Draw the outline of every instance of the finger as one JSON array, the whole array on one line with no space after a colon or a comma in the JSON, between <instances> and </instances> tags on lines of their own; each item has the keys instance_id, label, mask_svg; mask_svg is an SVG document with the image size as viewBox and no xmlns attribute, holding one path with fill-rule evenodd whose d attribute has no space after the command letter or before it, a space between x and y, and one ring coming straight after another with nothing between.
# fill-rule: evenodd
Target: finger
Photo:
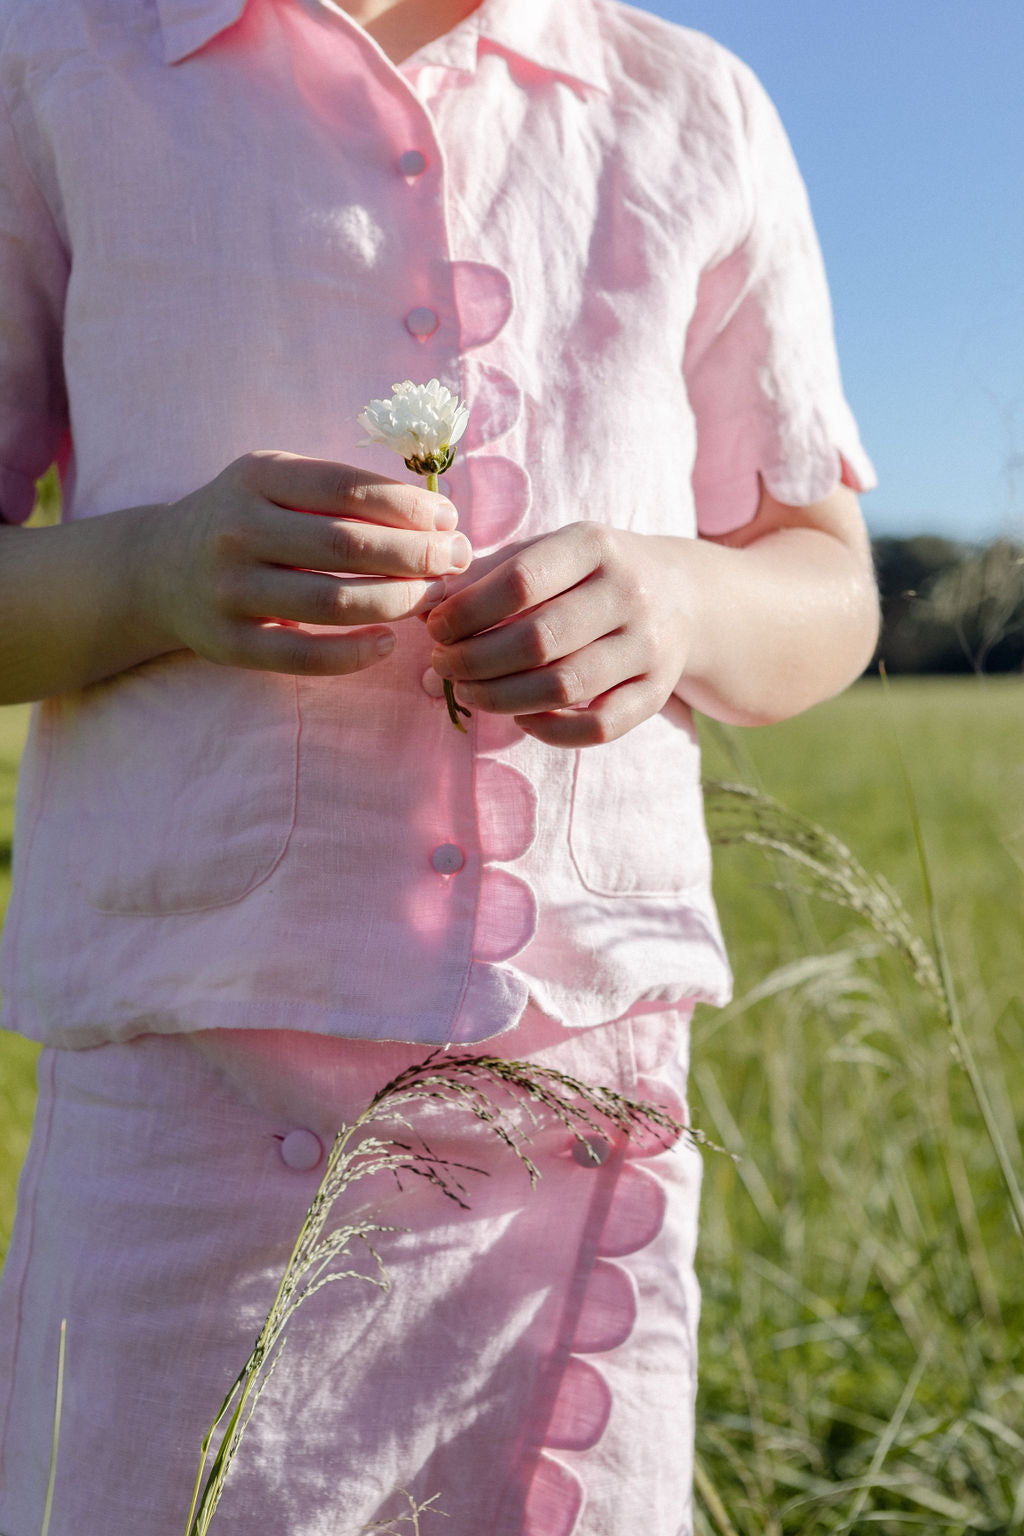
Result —
<instances>
[{"instance_id":1,"label":"finger","mask_svg":"<svg viewBox=\"0 0 1024 1536\"><path fill-rule=\"evenodd\" d=\"M262 566L250 571L244 602L238 609L239 614L253 618L272 615L274 619L321 626L371 625L393 622L417 613L444 594L443 581L360 578L341 578L317 572Z\"/></svg>"},{"instance_id":2,"label":"finger","mask_svg":"<svg viewBox=\"0 0 1024 1536\"><path fill-rule=\"evenodd\" d=\"M604 531L599 524L577 524L567 527L523 547L457 593L450 596L434 610L427 625L433 638L443 644L451 644L483 631L571 589L598 569L605 557Z\"/></svg>"},{"instance_id":3,"label":"finger","mask_svg":"<svg viewBox=\"0 0 1024 1536\"><path fill-rule=\"evenodd\" d=\"M515 715L557 710L585 704L637 674L635 646L627 635L619 633L604 638L543 668L537 668L497 678L456 684L456 696L459 702L488 712Z\"/></svg>"},{"instance_id":4,"label":"finger","mask_svg":"<svg viewBox=\"0 0 1024 1536\"><path fill-rule=\"evenodd\" d=\"M587 709L546 713L530 713L516 718L516 722L525 733L548 745L569 749L597 746L616 740L656 713L664 706L668 696L646 679L628 680L599 698L594 699Z\"/></svg>"},{"instance_id":5,"label":"finger","mask_svg":"<svg viewBox=\"0 0 1024 1536\"><path fill-rule=\"evenodd\" d=\"M448 587L449 596L464 590L501 564L505 562L522 549L528 548L536 539L515 541L482 555L475 554L471 566L465 571L450 580Z\"/></svg>"},{"instance_id":6,"label":"finger","mask_svg":"<svg viewBox=\"0 0 1024 1536\"><path fill-rule=\"evenodd\" d=\"M395 635L384 628L372 628L336 635L314 635L289 623L282 625L269 622L239 625L227 655L217 658L233 665L291 675L312 676L344 675L364 670L384 660L394 649Z\"/></svg>"},{"instance_id":7,"label":"finger","mask_svg":"<svg viewBox=\"0 0 1024 1536\"><path fill-rule=\"evenodd\" d=\"M452 645L436 647L431 662L439 675L457 680L491 679L550 665L561 658L568 657L621 627L621 604L610 584L594 574L567 592L539 606L526 615Z\"/></svg>"},{"instance_id":8,"label":"finger","mask_svg":"<svg viewBox=\"0 0 1024 1536\"><path fill-rule=\"evenodd\" d=\"M255 510L251 525L244 533L246 561L325 572L412 578L435 578L467 568L472 558L472 549L464 534L457 532L422 532L352 520L310 516L266 505Z\"/></svg>"},{"instance_id":9,"label":"finger","mask_svg":"<svg viewBox=\"0 0 1024 1536\"><path fill-rule=\"evenodd\" d=\"M451 529L457 525L457 513L450 500L419 485L397 481L338 462L305 457L278 451L259 451L240 458L229 468L243 487L267 501L286 508L338 517L350 517L393 526L427 530L435 528Z\"/></svg>"}]
</instances>

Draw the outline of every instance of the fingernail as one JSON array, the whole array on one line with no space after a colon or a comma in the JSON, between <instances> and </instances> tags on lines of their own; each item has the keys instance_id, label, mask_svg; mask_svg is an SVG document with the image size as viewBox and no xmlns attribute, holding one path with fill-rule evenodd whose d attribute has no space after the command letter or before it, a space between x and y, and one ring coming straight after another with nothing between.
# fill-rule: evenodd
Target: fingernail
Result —
<instances>
[{"instance_id":1,"label":"fingernail","mask_svg":"<svg viewBox=\"0 0 1024 1536\"><path fill-rule=\"evenodd\" d=\"M472 550L469 541L463 533L457 533L452 538L450 544L450 560L453 568L457 570L466 569L472 557Z\"/></svg>"},{"instance_id":2,"label":"fingernail","mask_svg":"<svg viewBox=\"0 0 1024 1536\"><path fill-rule=\"evenodd\" d=\"M378 655L382 657L389 655L395 649L396 639L395 634L387 634L378 637L375 643L375 648Z\"/></svg>"},{"instance_id":3,"label":"fingernail","mask_svg":"<svg viewBox=\"0 0 1024 1536\"><path fill-rule=\"evenodd\" d=\"M436 529L442 531L450 531L456 529L458 522L458 513L454 506L447 502L443 502L436 510L434 516L434 524Z\"/></svg>"},{"instance_id":4,"label":"fingernail","mask_svg":"<svg viewBox=\"0 0 1024 1536\"><path fill-rule=\"evenodd\" d=\"M441 677L447 677L451 676L451 668L442 651L436 650L431 654L431 665L434 671Z\"/></svg>"},{"instance_id":5,"label":"fingernail","mask_svg":"<svg viewBox=\"0 0 1024 1536\"><path fill-rule=\"evenodd\" d=\"M439 617L436 610L429 615L428 626L431 638L443 645L449 644L454 637L450 626L443 616Z\"/></svg>"},{"instance_id":6,"label":"fingernail","mask_svg":"<svg viewBox=\"0 0 1024 1536\"><path fill-rule=\"evenodd\" d=\"M444 578L430 582L427 586L424 595L423 601L430 604L434 604L440 602L446 596L446 583Z\"/></svg>"}]
</instances>

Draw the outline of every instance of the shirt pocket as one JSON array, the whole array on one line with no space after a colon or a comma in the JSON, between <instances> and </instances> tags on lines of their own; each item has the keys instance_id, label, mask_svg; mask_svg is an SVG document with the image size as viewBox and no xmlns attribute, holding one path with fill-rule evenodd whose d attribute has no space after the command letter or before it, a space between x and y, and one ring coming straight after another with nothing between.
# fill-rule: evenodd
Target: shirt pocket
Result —
<instances>
[{"instance_id":1,"label":"shirt pocket","mask_svg":"<svg viewBox=\"0 0 1024 1536\"><path fill-rule=\"evenodd\" d=\"M161 916L201 911L239 901L271 874L286 852L296 813L299 725L296 679L218 665L181 653L161 658L53 703L59 706L47 806L65 824L70 882L89 903L104 912Z\"/></svg>"},{"instance_id":2,"label":"shirt pocket","mask_svg":"<svg viewBox=\"0 0 1024 1536\"><path fill-rule=\"evenodd\" d=\"M671 700L665 711L646 720L614 742L576 752L569 823L569 852L582 884L594 894L606 896L668 896L706 885L710 878L710 852L704 824L699 745L686 708Z\"/></svg>"}]
</instances>

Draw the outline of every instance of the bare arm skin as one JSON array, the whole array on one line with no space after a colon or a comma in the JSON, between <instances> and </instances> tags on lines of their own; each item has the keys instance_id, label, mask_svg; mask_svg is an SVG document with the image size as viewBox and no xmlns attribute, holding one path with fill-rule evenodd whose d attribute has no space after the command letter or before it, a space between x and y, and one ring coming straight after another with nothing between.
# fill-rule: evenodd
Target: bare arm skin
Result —
<instances>
[{"instance_id":1,"label":"bare arm skin","mask_svg":"<svg viewBox=\"0 0 1024 1536\"><path fill-rule=\"evenodd\" d=\"M756 518L736 534L713 540L642 535L583 521L474 565L429 616L435 670L456 680L456 698L471 708L514 715L522 730L553 746L578 747L613 740L663 707L673 692L694 708L730 724L755 725L782 720L841 690L859 675L870 658L877 638L878 614L869 543L854 493L841 486L822 502L803 508L785 506L763 491Z\"/></svg>"},{"instance_id":2,"label":"bare arm skin","mask_svg":"<svg viewBox=\"0 0 1024 1536\"><path fill-rule=\"evenodd\" d=\"M79 688L165 653L185 649L222 664L310 675L336 675L360 670L382 660L394 643L391 624L429 606L437 578L465 568L472 555L449 501L418 487L388 480L336 463L268 452L245 455L209 484L172 506L138 507L52 528L0 528L0 703L21 702Z\"/></svg>"}]
</instances>

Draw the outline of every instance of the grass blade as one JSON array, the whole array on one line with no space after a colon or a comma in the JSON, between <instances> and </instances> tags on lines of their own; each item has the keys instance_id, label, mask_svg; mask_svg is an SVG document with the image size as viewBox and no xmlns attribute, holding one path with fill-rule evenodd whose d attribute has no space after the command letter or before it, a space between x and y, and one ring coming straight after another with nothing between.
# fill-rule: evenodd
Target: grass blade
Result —
<instances>
[{"instance_id":1,"label":"grass blade","mask_svg":"<svg viewBox=\"0 0 1024 1536\"><path fill-rule=\"evenodd\" d=\"M63 1402L67 1325L67 1318L61 1320L59 1338L56 1388L47 1485L40 1536L48 1536L52 1512L59 1445Z\"/></svg>"},{"instance_id":2,"label":"grass blade","mask_svg":"<svg viewBox=\"0 0 1024 1536\"><path fill-rule=\"evenodd\" d=\"M884 668L881 673L892 735L906 796L931 932L932 946L937 963L943 1012L950 1029L959 1059L971 1087L1010 1202L1017 1233L1024 1242L1024 1197L981 1073L964 1026L933 880L915 793L905 755Z\"/></svg>"}]
</instances>

